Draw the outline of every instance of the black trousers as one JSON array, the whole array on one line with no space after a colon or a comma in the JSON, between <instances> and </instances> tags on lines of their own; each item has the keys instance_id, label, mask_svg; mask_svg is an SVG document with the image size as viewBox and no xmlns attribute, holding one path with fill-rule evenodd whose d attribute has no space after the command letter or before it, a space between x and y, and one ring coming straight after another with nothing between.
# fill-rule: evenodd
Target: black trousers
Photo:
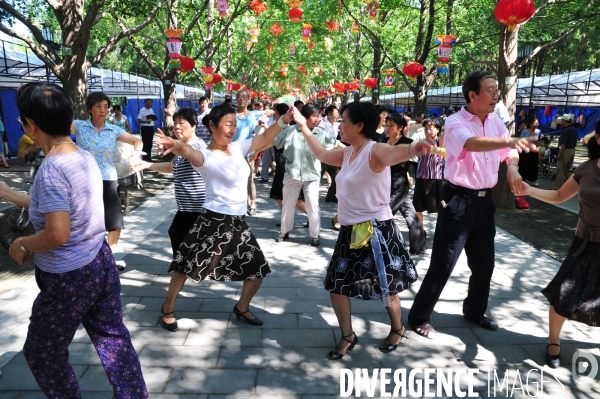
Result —
<instances>
[{"instance_id":1,"label":"black trousers","mask_svg":"<svg viewBox=\"0 0 600 399\"><path fill-rule=\"evenodd\" d=\"M329 165L321 162L321 178L325 174L323 173L328 172L332 182L327 192L326 197L326 201L336 201L336 183L335 179L340 170L340 167L334 166Z\"/></svg>"},{"instance_id":2,"label":"black trousers","mask_svg":"<svg viewBox=\"0 0 600 399\"><path fill-rule=\"evenodd\" d=\"M143 156L144 160L150 161L152 149L154 133L154 127L146 126L141 126L140 128L142 143L143 141L143 150L147 155Z\"/></svg>"},{"instance_id":3,"label":"black trousers","mask_svg":"<svg viewBox=\"0 0 600 399\"><path fill-rule=\"evenodd\" d=\"M173 258L183 240L189 232L194 225L200 214L200 212L190 212L182 211L178 210L174 217L171 225L168 230L168 233L170 238L173 251Z\"/></svg>"},{"instance_id":4,"label":"black trousers","mask_svg":"<svg viewBox=\"0 0 600 399\"><path fill-rule=\"evenodd\" d=\"M408 227L410 244L409 251L412 254L417 254L425 251L427 247L426 242L426 237L424 229L419 220L412 202L408 195L408 181L406 184L396 189L392 188L390 198L390 207L394 216L399 210L405 219Z\"/></svg>"},{"instance_id":5,"label":"black trousers","mask_svg":"<svg viewBox=\"0 0 600 399\"><path fill-rule=\"evenodd\" d=\"M469 282L468 294L463 303L463 313L468 319L478 320L482 318L487 308L491 279L494 267L495 247L494 248L495 226L494 218L495 208L489 191L485 197L479 197L462 193L444 185L442 192L442 201L438 208L438 216L433 245L431 261L429 269L416 296L408 317L409 322L414 325L420 325L426 322L430 322L430 317L437 302L464 248L467 258L468 266L471 271Z\"/></svg>"}]
</instances>

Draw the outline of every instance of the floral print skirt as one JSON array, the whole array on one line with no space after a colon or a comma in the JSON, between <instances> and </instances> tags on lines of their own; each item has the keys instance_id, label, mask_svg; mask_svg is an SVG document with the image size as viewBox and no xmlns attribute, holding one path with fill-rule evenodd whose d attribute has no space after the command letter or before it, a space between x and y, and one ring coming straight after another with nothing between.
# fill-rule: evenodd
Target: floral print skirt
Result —
<instances>
[{"instance_id":1,"label":"floral print skirt","mask_svg":"<svg viewBox=\"0 0 600 399\"><path fill-rule=\"evenodd\" d=\"M350 249L352 226L342 226L340 230L332 258L329 264L324 282L324 288L333 293L366 300L381 298L381 290L372 245L358 249ZM387 245L387 251L382 244L383 259L385 266L387 282L390 295L396 294L408 288L418 277L414 264L405 246L400 232L394 220L376 221L376 227L380 230Z\"/></svg>"},{"instance_id":2,"label":"floral print skirt","mask_svg":"<svg viewBox=\"0 0 600 399\"><path fill-rule=\"evenodd\" d=\"M232 216L218 213L202 208L196 221L174 255L169 271L186 274L188 278L197 282L204 280L236 281L251 280L262 278L270 274L270 267L255 237L246 222L244 216Z\"/></svg>"}]
</instances>

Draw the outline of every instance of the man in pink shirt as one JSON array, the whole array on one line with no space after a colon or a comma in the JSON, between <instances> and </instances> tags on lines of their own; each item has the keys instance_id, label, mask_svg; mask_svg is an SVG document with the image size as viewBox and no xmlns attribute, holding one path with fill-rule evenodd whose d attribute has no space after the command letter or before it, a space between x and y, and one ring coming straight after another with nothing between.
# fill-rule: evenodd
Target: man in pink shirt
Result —
<instances>
[{"instance_id":1,"label":"man in pink shirt","mask_svg":"<svg viewBox=\"0 0 600 399\"><path fill-rule=\"evenodd\" d=\"M479 324L483 327L492 330L497 328L497 323L485 315L494 265L495 210L490 191L497 183L500 162L508 162L507 180L511 188L520 187L522 179L518 172L518 152L536 150L532 138L511 138L509 132L494 110L500 94L495 79L488 71L472 72L465 80L462 89L467 106L446 119L445 130L446 162L445 177L434 238L430 266L416 297L408 317L409 323L418 334L431 339L436 333L431 324L430 316L464 247L472 274L469 280L468 294L463 303L463 313L464 317Z\"/></svg>"}]
</instances>

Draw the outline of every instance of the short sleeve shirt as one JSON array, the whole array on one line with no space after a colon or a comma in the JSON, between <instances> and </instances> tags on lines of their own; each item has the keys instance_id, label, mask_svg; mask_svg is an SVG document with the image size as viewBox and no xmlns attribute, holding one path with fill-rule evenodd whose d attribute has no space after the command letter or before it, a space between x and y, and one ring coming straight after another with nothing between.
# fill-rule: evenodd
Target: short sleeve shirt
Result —
<instances>
[{"instance_id":1,"label":"short sleeve shirt","mask_svg":"<svg viewBox=\"0 0 600 399\"><path fill-rule=\"evenodd\" d=\"M577 143L578 133L577 128L571 125L564 128L561 134L559 141L559 146L564 144L567 149L575 148Z\"/></svg>"},{"instance_id":2,"label":"short sleeve shirt","mask_svg":"<svg viewBox=\"0 0 600 399\"><path fill-rule=\"evenodd\" d=\"M116 181L118 178L117 172L113 162L113 157L115 149L116 140L126 132L114 124L105 123L103 128L99 134L96 129L92 124L90 120L74 120L77 131L77 145L92 154L96 160L101 171L103 180L108 181Z\"/></svg>"},{"instance_id":3,"label":"short sleeve shirt","mask_svg":"<svg viewBox=\"0 0 600 399\"><path fill-rule=\"evenodd\" d=\"M244 118L240 118L236 112L236 125L237 131L232 141L245 140L251 138L255 127L258 123L258 119L264 114L264 111L248 111L248 115Z\"/></svg>"},{"instance_id":4,"label":"short sleeve shirt","mask_svg":"<svg viewBox=\"0 0 600 399\"><path fill-rule=\"evenodd\" d=\"M291 125L283 130L273 141L276 148L284 148L283 154L286 158L285 173L289 174L292 179L303 181L313 181L320 180L321 164L311 152L298 125ZM336 140L319 127L315 127L312 132L320 143L328 150L335 148Z\"/></svg>"},{"instance_id":5,"label":"short sleeve shirt","mask_svg":"<svg viewBox=\"0 0 600 399\"><path fill-rule=\"evenodd\" d=\"M470 113L463 107L460 111L447 118L445 129L445 141L446 153L445 178L452 183L463 187L478 190L491 188L497 185L500 162L506 159L511 150L507 148L483 152L471 152L464 148L466 141L472 137L510 138L510 133L500 118L494 113L489 113L484 123L475 115Z\"/></svg>"},{"instance_id":6,"label":"short sleeve shirt","mask_svg":"<svg viewBox=\"0 0 600 399\"><path fill-rule=\"evenodd\" d=\"M139 110L138 117L138 119L142 120L146 120L148 115L155 115L154 112L152 108L148 109L144 107ZM154 127L156 121L150 120L151 121L147 123L143 123L139 124L142 126L149 127Z\"/></svg>"},{"instance_id":7,"label":"short sleeve shirt","mask_svg":"<svg viewBox=\"0 0 600 399\"><path fill-rule=\"evenodd\" d=\"M88 264L95 258L103 243L105 233L102 176L93 156L80 148L76 153L60 154L46 158L42 164L35 178L32 189L31 205L29 209L29 214L36 232L42 231L46 227L45 214L56 212L68 212L70 221L70 234L67 242L54 250L35 253L35 263L41 270L51 273L62 273L77 269Z\"/></svg>"},{"instance_id":8,"label":"short sleeve shirt","mask_svg":"<svg viewBox=\"0 0 600 399\"><path fill-rule=\"evenodd\" d=\"M172 161L173 167L175 197L178 206L178 210L186 212L198 212L202 209L205 199L205 194L206 190L205 183L201 175L194 169L189 160L177 155ZM206 148L206 143L202 140L198 138L194 138L188 144L196 150L200 151Z\"/></svg>"},{"instance_id":9,"label":"short sleeve shirt","mask_svg":"<svg viewBox=\"0 0 600 399\"><path fill-rule=\"evenodd\" d=\"M248 180L250 173L250 168L244 157L251 145L252 139L234 142L229 145L230 156L219 152L213 152L205 148L201 150L204 155L204 164L200 167L194 167L201 175L206 184L206 195L204 204L204 208L221 214L241 216L246 214L247 210L247 190Z\"/></svg>"},{"instance_id":10,"label":"short sleeve shirt","mask_svg":"<svg viewBox=\"0 0 600 399\"><path fill-rule=\"evenodd\" d=\"M209 143L211 139L211 134L209 128L205 126L202 122L203 117L210 113L211 109L207 109L204 113L198 113L198 123L196 127L196 136L202 140L206 143Z\"/></svg>"}]
</instances>

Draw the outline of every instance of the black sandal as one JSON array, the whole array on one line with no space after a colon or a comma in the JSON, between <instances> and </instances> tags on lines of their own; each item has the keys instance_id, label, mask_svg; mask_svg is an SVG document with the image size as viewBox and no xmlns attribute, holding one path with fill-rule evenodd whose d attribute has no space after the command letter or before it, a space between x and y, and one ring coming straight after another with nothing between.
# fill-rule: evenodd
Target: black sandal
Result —
<instances>
[{"instance_id":1,"label":"black sandal","mask_svg":"<svg viewBox=\"0 0 600 399\"><path fill-rule=\"evenodd\" d=\"M234 307L233 312L236 316L238 320L242 317L248 324L258 326L263 325L263 321L254 315L254 318L250 318L244 315L250 312L249 308L246 312L241 312L237 307L237 303Z\"/></svg>"},{"instance_id":2,"label":"black sandal","mask_svg":"<svg viewBox=\"0 0 600 399\"><path fill-rule=\"evenodd\" d=\"M169 315L173 315L174 318L175 316L175 312L173 311L165 313L163 309L164 303L161 306L161 316L159 316L159 322L162 321L162 327L169 331L174 332L178 331L178 326L177 321L176 321L172 323L167 323L164 321L164 317Z\"/></svg>"},{"instance_id":3,"label":"black sandal","mask_svg":"<svg viewBox=\"0 0 600 399\"><path fill-rule=\"evenodd\" d=\"M556 355L550 355L548 350L550 346L558 346L560 349L560 344L548 343L546 346L546 363L549 367L553 368L557 368L560 367L560 352Z\"/></svg>"},{"instance_id":4,"label":"black sandal","mask_svg":"<svg viewBox=\"0 0 600 399\"><path fill-rule=\"evenodd\" d=\"M408 338L406 334L406 329L404 325L402 324L401 328L397 330L391 330L391 332L401 337L401 339L399 343L398 344L394 344L388 343L384 340L383 344L379 345L379 350L384 353L388 353L393 351L396 350L403 338L406 338L408 341Z\"/></svg>"},{"instance_id":5,"label":"black sandal","mask_svg":"<svg viewBox=\"0 0 600 399\"><path fill-rule=\"evenodd\" d=\"M346 352L348 351L352 351L357 343L358 339L355 333L353 331L352 333L346 336L342 336L342 340L344 340L350 343L351 345L347 348ZM338 352L334 349L335 350L330 351L328 355L327 354L327 359L332 360L338 360L342 358L345 354L346 353L342 354ZM347 338L351 337L353 334L355 338L352 342Z\"/></svg>"}]
</instances>

